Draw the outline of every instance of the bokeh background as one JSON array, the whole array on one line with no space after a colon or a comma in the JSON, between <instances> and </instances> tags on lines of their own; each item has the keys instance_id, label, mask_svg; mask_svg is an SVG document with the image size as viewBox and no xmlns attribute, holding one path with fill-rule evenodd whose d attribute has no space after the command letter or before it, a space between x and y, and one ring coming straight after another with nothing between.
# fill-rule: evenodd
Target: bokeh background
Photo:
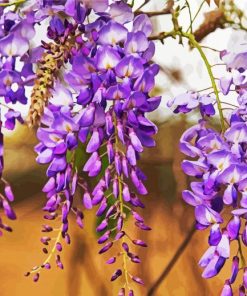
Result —
<instances>
[{"instance_id":1,"label":"bokeh background","mask_svg":"<svg viewBox=\"0 0 247 296\"><path fill-rule=\"evenodd\" d=\"M136 287L137 295L178 296L198 295L203 296L219 295L225 280L230 271L231 265L227 264L217 278L207 280L201 279L201 269L196 264L207 247L207 231L193 233L189 243L170 272L155 291L151 294L150 290L174 255L181 244L191 231L194 221L193 209L181 200L181 191L188 186L188 180L182 172L180 166L183 157L178 148L179 139L184 130L193 122L196 116L174 118L166 106L167 100L173 96L187 89L201 89L209 86L209 82L202 62L195 51L191 51L187 45L182 46L173 40L166 40L165 45L157 44L157 51L154 60L163 66L163 70L158 78L156 92L163 94L163 103L157 112L150 117L159 125L159 133L156 137L158 147L145 151L140 165L148 177L147 184L149 194L143 200L147 208L140 213L145 217L146 223L152 227L152 232L142 233L138 235L149 244L149 248L140 251L142 264L135 267L136 271L145 281L146 287ZM46 179L45 174L45 167L38 166L35 162L35 154L32 149L37 142L34 130L30 130L23 126L19 126L15 133L6 135L5 147L5 175L12 185L16 196L14 207L18 216L18 221L11 224L15 232L5 234L0 241L0 296L44 296L107 296L116 295L121 283L117 282L113 285L109 282L113 269L105 264L106 257L98 255L98 248L95 230L95 213L91 211L85 211L85 230L80 230L75 224L71 230L72 244L64 249L62 256L65 269L61 271L54 267L51 271L42 272L39 283L33 283L31 279L24 277L24 273L33 266L40 263L45 257L41 250L40 231L43 220L42 207L45 201L45 195L40 191ZM206 38L202 43L220 50L226 48L235 48L236 44L247 41L247 33L230 30L218 30ZM171 29L171 22L169 16L164 16L153 19L156 32ZM164 4L163 0L153 0L144 8L148 11L162 8ZM205 5L194 26L199 26L204 18L203 13L213 9ZM209 50L207 53L212 63L218 63L218 54ZM202 1L191 0L193 15ZM188 24L188 14L183 10L182 23L186 28ZM247 0L240 0L235 2L243 9L247 9ZM215 74L220 76L223 68L215 68ZM138 231L130 226L132 232ZM21 109L25 115L27 109Z\"/></svg>"}]
</instances>

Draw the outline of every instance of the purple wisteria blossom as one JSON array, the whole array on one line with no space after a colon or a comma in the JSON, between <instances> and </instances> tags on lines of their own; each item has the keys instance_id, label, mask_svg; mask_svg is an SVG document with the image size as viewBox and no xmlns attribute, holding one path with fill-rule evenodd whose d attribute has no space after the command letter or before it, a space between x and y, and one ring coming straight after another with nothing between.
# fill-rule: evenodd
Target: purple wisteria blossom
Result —
<instances>
[{"instance_id":1,"label":"purple wisteria blossom","mask_svg":"<svg viewBox=\"0 0 247 296\"><path fill-rule=\"evenodd\" d=\"M79 127L78 137L81 142L86 144L86 151L90 154L82 170L87 173L89 177L99 176L99 180L95 187L84 195L83 201L86 208L98 206L96 215L103 219L97 227L97 232L102 233L97 243L103 244L98 254L106 253L114 245L118 245L121 249L121 256L125 262L127 258L134 263L140 263L140 258L131 251L131 244L146 248L146 243L139 239L129 239L125 225L126 214L130 213L136 226L143 230L150 230L140 215L130 207L144 207L136 193L131 190L128 179L132 181L137 193L145 195L147 191L143 182L146 178L142 171L137 167L137 161L144 147L151 147L155 145L152 137L157 131L157 127L145 117L145 113L155 110L160 102L161 97L150 97L149 93L154 88L154 78L158 71L158 66L150 63L153 53L153 43L147 40L151 32L146 19L141 15L134 19L132 31L128 30L122 23L105 16L95 21L93 34L92 30L92 24L85 26L85 33L89 42L84 44L82 48L72 59L72 71L66 74L65 79L79 94L76 102L82 107L75 117ZM129 277L136 283L143 284L142 280L129 274L125 268L121 266L112 275L111 281L123 276L126 283ZM115 257L108 260L108 264L118 263L120 259ZM84 49L90 46L95 49L90 51ZM103 163L107 162L107 168L103 170ZM108 228L112 223L116 225L112 228ZM133 296L133 291L128 292Z\"/></svg>"},{"instance_id":2,"label":"purple wisteria blossom","mask_svg":"<svg viewBox=\"0 0 247 296\"><path fill-rule=\"evenodd\" d=\"M196 109L200 111L202 117L197 124L189 128L182 136L180 142L180 149L190 159L182 161L182 169L187 175L197 179L191 182L191 190L183 190L183 200L195 208L196 227L200 230L210 228L208 240L209 247L198 263L204 270L201 276L208 278L216 276L221 270L228 259L233 255L232 262L232 271L223 288L221 295L233 295L232 287L238 275L244 271L246 266L243 250L247 244L245 227L247 215L246 191L247 187L246 142L247 136L246 113L246 97L247 93L246 74L246 48L244 45L239 53L221 52L221 58L226 64L227 73L218 82L223 95L228 95L231 89L237 93L238 106L232 109L229 115L221 121L226 122L227 127L223 126L221 132L210 127L210 116L215 115L214 106L216 101L208 95L191 92L177 96L168 103L175 113L187 113ZM231 246L235 241L238 245L238 250L236 254L231 254ZM240 286L239 295L245 295L246 284L243 279L243 285ZM223 216L223 211L228 214ZM218 107L222 103L218 102Z\"/></svg>"},{"instance_id":3,"label":"purple wisteria blossom","mask_svg":"<svg viewBox=\"0 0 247 296\"><path fill-rule=\"evenodd\" d=\"M155 110L160 105L161 97L152 97L150 94L155 85L155 77L159 71L159 67L151 61L155 50L154 43L148 39L152 32L152 26L148 17L142 14L135 17L130 6L123 1L114 1L110 4L107 0L91 1L69 0L71 1L42 1L23 6L22 11L30 14L33 18L32 24L48 20L47 36L52 42L42 42L42 46L26 52L27 44L22 40L18 49L11 44L3 49L14 57L19 54L24 54L23 60L30 62L30 67L23 70L26 76L11 72L3 73L4 96L9 97L13 90L12 84L16 83L25 90L25 84L20 79L27 76L28 83L32 85L32 64L39 63L38 73L34 80L35 95L32 103L36 112L42 97L46 96L47 102L41 108L40 126L37 131L38 144L35 148L38 163L47 165L47 182L42 190L47 196L47 201L44 207L45 219L50 222L44 225L42 231L46 233L40 240L44 244L43 253L54 255L57 267L64 268L60 254L63 248L63 241L70 243L68 215L73 215L80 229L84 227L83 214L81 206L75 206L76 192L80 189L81 205L87 210L97 207L96 217L100 220L95 231L100 234L98 241L100 247L99 254L107 253L113 246L120 250L116 255L107 260L107 264L117 265L110 281L124 278L124 287L119 291L119 295L134 295L133 288L125 286L131 280L140 285L144 284L142 279L129 272L130 263L138 264L142 260L133 251L136 246L146 248L147 243L138 238L131 238L126 227L126 220L128 215L138 229L147 231L152 230L137 211L144 206L138 195L144 195L148 193L144 183L146 177L137 164L144 147L152 147L156 144L152 137L157 133L157 126L146 117L147 113ZM41 269L51 269L51 255L44 262L31 270L27 275L32 274L35 282L39 281ZM6 115L6 124L11 130L17 121L23 122L19 113L11 109ZM61 67L66 63L70 65L64 71L62 80L56 72L56 67ZM91 188L85 180L85 174L90 178L96 177L97 182ZM58 51L62 47L64 51L56 55L54 49ZM82 155L85 146L86 160ZM93 20L89 22L92 12ZM67 88L63 86L65 81Z\"/></svg>"}]
</instances>

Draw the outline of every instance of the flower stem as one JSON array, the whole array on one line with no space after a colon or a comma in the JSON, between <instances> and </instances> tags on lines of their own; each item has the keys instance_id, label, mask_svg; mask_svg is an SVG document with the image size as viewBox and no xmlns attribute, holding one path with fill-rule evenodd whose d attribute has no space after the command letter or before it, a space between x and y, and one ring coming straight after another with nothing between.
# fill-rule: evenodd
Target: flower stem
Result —
<instances>
[{"instance_id":1,"label":"flower stem","mask_svg":"<svg viewBox=\"0 0 247 296\"><path fill-rule=\"evenodd\" d=\"M238 251L240 254L241 263L242 267L246 267L246 263L243 253L240 239L238 239L238 244L239 248Z\"/></svg>"},{"instance_id":2,"label":"flower stem","mask_svg":"<svg viewBox=\"0 0 247 296\"><path fill-rule=\"evenodd\" d=\"M120 213L123 218L124 214L124 203L122 193L123 188L121 187L123 186L122 183L121 176L118 175L117 180L118 178L119 195ZM129 287L128 275L127 264L127 255L125 249L122 255L123 257L123 269L125 280L125 284ZM115 136L115 141L116 151L118 150L119 142L117 131L117 119L115 114L114 118ZM125 243L125 237L121 238L122 244Z\"/></svg>"},{"instance_id":3,"label":"flower stem","mask_svg":"<svg viewBox=\"0 0 247 296\"><path fill-rule=\"evenodd\" d=\"M177 35L181 38L183 37L188 39L193 47L197 49L207 69L208 74L210 78L212 87L214 91L216 98L217 105L219 113L222 131L224 132L226 128L225 127L225 122L220 100L219 95L219 91L216 84L216 79L213 74L211 65L210 64L201 46L195 39L194 35L190 33L184 32L181 29L177 23L176 28L174 25L174 30L173 30L169 32L162 32L156 36L152 36L148 39L153 40L159 40L163 43L165 38L171 37L175 39Z\"/></svg>"},{"instance_id":4,"label":"flower stem","mask_svg":"<svg viewBox=\"0 0 247 296\"><path fill-rule=\"evenodd\" d=\"M208 74L210 78L211 82L216 98L221 123L222 131L225 131L225 126L224 117L222 109L221 102L219 96L219 92L216 84L215 79L213 75L212 69L206 56L200 45L195 39L194 35L192 34L180 31L179 31L175 34L186 38L190 41L193 46L193 47L197 49L201 57L202 58L207 69Z\"/></svg>"},{"instance_id":5,"label":"flower stem","mask_svg":"<svg viewBox=\"0 0 247 296\"><path fill-rule=\"evenodd\" d=\"M38 268L31 271L30 270L30 274L39 272L45 264L49 263L56 250L56 246L59 241L60 241L62 234L62 226L59 230L59 232L56 238L55 237L55 241L51 251L50 251L49 255L43 263L43 264L38 267Z\"/></svg>"}]
</instances>

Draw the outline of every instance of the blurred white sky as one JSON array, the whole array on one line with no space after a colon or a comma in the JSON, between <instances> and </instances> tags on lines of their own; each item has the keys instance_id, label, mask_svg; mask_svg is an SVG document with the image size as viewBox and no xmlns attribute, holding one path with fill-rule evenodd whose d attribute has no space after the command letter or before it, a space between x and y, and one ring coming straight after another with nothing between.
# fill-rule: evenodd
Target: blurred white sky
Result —
<instances>
[{"instance_id":1,"label":"blurred white sky","mask_svg":"<svg viewBox=\"0 0 247 296\"><path fill-rule=\"evenodd\" d=\"M185 39L184 46L178 44L178 41L170 38L166 40L164 46L160 42L156 42L156 52L154 60L162 66L181 70L184 81L177 83L171 80L165 75L160 73L157 79L157 85L164 89L162 103L159 109L149 116L157 121L164 121L171 112L166 106L167 101L172 97L187 90L198 90L211 86L209 78L204 64L196 50L190 50ZM241 31L235 31L231 29L224 29L224 31L219 29L207 37L203 40L202 44L212 47L219 50L234 48L238 44L242 43L247 40L247 34ZM171 16L167 16L162 16L151 18L156 25L158 31L153 33L172 30ZM162 10L166 1L162 0L151 0L143 9L143 11ZM215 8L212 4L210 8L205 3L201 11L193 25L193 28L197 28L202 22L204 18L204 13ZM211 64L219 63L218 53L205 48L205 52ZM187 29L189 22L189 17L188 10L184 9L180 16L180 25ZM193 17L203 0L189 0L192 12ZM46 31L40 27L33 42L39 45L40 39L45 39ZM216 77L221 77L224 72L224 67L218 66L213 68ZM235 0L235 3L241 8L247 11L247 0ZM23 106L19 104L15 106L15 110L21 110L24 116L28 111L28 106ZM139 7L143 0L135 0L135 7ZM227 99L234 103L234 98ZM185 1L181 0L180 2L182 6Z\"/></svg>"},{"instance_id":2,"label":"blurred white sky","mask_svg":"<svg viewBox=\"0 0 247 296\"><path fill-rule=\"evenodd\" d=\"M183 83L175 83L169 80L166 75L160 74L157 80L158 83L164 90L161 107L149 117L161 121L165 120L171 113L169 109L166 106L167 101L173 96L184 92L187 90L200 90L205 88L211 86L210 81L205 66L196 49L190 50L185 39L184 46L178 44L179 41L168 38L163 46L159 41L156 45L156 53L154 59L158 64L172 68L176 68L181 70L184 81ZM233 49L239 44L247 41L247 33L242 31L235 31L229 28L224 30L218 29L203 40L202 44L219 50L228 49ZM171 18L170 16L160 16L152 19L157 22L159 32L172 30ZM193 29L198 28L203 21L205 13L212 10L217 7L213 5L209 6L205 3L201 11L193 25ZM145 10L148 11L162 9L164 1L156 0L151 0L150 4L145 6ZM209 60L212 65L220 62L218 53L204 48L204 50ZM188 10L184 9L180 16L180 25L187 29L189 25L189 17ZM202 0L189 0L192 11L192 17L196 14L198 8L202 2ZM235 4L240 8L247 12L247 0L234 0ZM220 66L212 68L216 78L224 75L224 67ZM234 103L235 98L231 97L228 97L229 102ZM185 2L185 1L180 0L181 5ZM143 2L138 0L139 4Z\"/></svg>"}]
</instances>

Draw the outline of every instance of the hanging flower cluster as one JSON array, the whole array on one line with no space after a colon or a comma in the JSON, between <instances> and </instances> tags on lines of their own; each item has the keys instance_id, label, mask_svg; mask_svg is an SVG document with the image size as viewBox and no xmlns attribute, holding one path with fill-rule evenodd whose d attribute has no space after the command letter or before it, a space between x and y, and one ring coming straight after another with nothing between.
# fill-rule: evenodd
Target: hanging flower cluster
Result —
<instances>
[{"instance_id":1,"label":"hanging flower cluster","mask_svg":"<svg viewBox=\"0 0 247 296\"><path fill-rule=\"evenodd\" d=\"M15 199L9 183L3 178L4 163L3 158L4 151L3 142L4 142L3 129L14 130L16 121L23 123L23 120L20 112L14 110L13 105L17 103L26 104L27 102L27 98L25 92L25 87L31 84L34 78L34 74L32 70L32 65L27 54L29 47L29 40L34 37L35 33L34 28L34 19L30 13L23 17L11 11L5 12L3 8L0 8L0 95L2 99L0 109L0 172L1 182L4 188L4 194L0 193L0 208L3 208L6 216L10 219L15 220L16 216L9 203ZM8 231L12 231L10 227L5 224L0 217L0 228Z\"/></svg>"},{"instance_id":2,"label":"hanging flower cluster","mask_svg":"<svg viewBox=\"0 0 247 296\"><path fill-rule=\"evenodd\" d=\"M246 46L242 46L240 52L234 53L224 51L219 54L226 67L227 73L219 80L219 86L223 95L229 95L224 100L228 100L236 93L238 105L225 103L230 106L228 114L224 115L221 131L211 127L210 120L215 113L214 107L215 97L189 92L172 100L167 104L177 113L186 113L199 108L201 117L197 125L191 127L182 135L180 143L180 150L190 158L182 162L182 168L187 175L193 177L190 190L183 190L183 200L195 208L196 227L200 230L211 228L208 240L209 247L198 264L204 269L202 276L208 278L215 276L219 273L227 260L232 257L232 271L230 277L226 281L221 295L228 296L233 295L232 286L238 275L242 276L242 284L239 289L239 295L244 295L247 288L247 268L244 251L247 246L247 166L246 162L247 148L246 144L247 134L246 116L247 104L247 68L246 59L247 53ZM234 244L238 247L236 254L231 254L231 248ZM222 107L223 103L219 102L218 106Z\"/></svg>"},{"instance_id":3,"label":"hanging flower cluster","mask_svg":"<svg viewBox=\"0 0 247 296\"><path fill-rule=\"evenodd\" d=\"M1 90L0 95L4 100L8 111L5 115L4 127L14 130L16 120L24 122L20 113L13 110L11 105L17 102L27 104L26 91L28 87L32 88L29 113L27 121L30 126L39 125L37 136L39 143L35 148L38 164L47 164L47 182L43 188L47 201L44 208L47 224L43 225L41 241L44 245L43 251L47 256L43 263L33 268L26 276L33 275L33 280L38 281L41 269L51 269L51 258L55 257L57 267L64 269L60 254L63 248L63 242L70 244L68 216L72 213L79 227L83 228L83 218L82 205L87 209L97 207L97 216L100 221L96 230L100 235L98 242L100 246L99 254L105 253L111 248L116 249L116 256L108 259L106 263L116 265L111 281L123 276L125 282L118 295L134 295L130 280L143 285L142 279L129 272L129 263L141 263L140 257L134 251L134 246L147 247L146 243L138 238L130 237L126 225L127 218L132 219L135 226L142 230L150 230L136 210L144 206L138 195L147 195L147 190L144 184L146 177L136 163L145 147L155 146L152 136L157 133L157 128L145 115L159 107L161 97L152 97L150 94L155 85L155 77L159 71L159 67L151 61L155 51L154 43L148 39L152 31L152 26L148 17L142 13L135 18L130 6L124 1L114 1L110 4L107 0L91 1L68 0L64 1L24 1L14 3L15 12L8 8L12 5L1 6L0 54L1 62ZM13 200L13 195L8 182L2 179L5 185L5 196L1 195L1 205L10 219L14 219L15 215L8 202ZM49 41L42 41L40 46L32 48L29 41L33 38L37 27L48 21L47 36ZM88 185L83 175L94 179L94 188ZM82 191L81 206L75 206L74 199L79 198ZM84 146L87 157L85 161L81 158ZM1 173L3 166L3 149L1 148ZM10 229L1 223L1 228ZM1 132L1 147L3 136Z\"/></svg>"}]
</instances>

